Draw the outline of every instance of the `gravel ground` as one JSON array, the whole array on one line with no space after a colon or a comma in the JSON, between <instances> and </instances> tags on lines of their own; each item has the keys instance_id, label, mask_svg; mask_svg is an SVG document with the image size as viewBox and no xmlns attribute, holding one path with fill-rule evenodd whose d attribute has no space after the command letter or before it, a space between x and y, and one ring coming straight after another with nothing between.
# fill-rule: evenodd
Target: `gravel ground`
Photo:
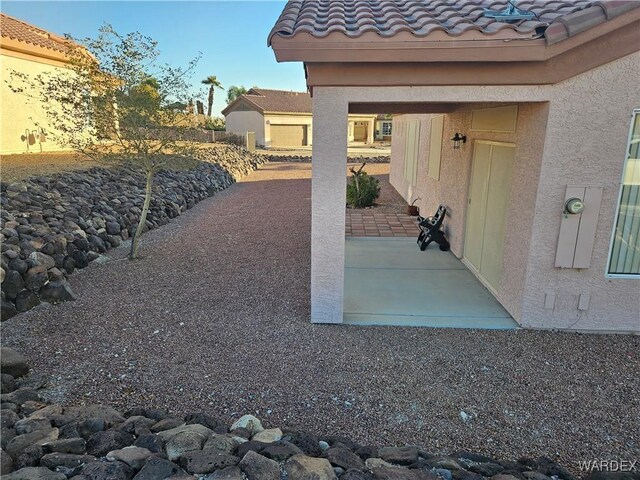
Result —
<instances>
[{"instance_id":1,"label":"gravel ground","mask_svg":"<svg viewBox=\"0 0 640 480\"><path fill-rule=\"evenodd\" d=\"M593 335L536 331L488 331L316 325L309 324L310 226L310 198L309 165L270 163L241 183L197 205L170 224L144 236L141 248L144 258L135 262L124 261L125 249L115 249L103 265L94 264L70 279L79 300L56 306L44 305L2 323L2 342L26 355L35 371L49 377L51 399L68 403L105 402L123 409L144 403L179 414L202 410L231 419L252 412L269 425L299 427L318 433L344 434L362 442L387 445L417 443L432 451L448 452L464 448L506 458L547 454L576 472L578 460L607 459L637 459L640 455L640 336Z\"/></svg>"}]
</instances>

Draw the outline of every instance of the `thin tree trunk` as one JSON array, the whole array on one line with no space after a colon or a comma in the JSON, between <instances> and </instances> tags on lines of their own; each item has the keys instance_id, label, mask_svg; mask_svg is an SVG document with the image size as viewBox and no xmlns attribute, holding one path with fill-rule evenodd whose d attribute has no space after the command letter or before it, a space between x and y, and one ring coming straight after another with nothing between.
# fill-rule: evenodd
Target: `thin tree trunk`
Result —
<instances>
[{"instance_id":1,"label":"thin tree trunk","mask_svg":"<svg viewBox=\"0 0 640 480\"><path fill-rule=\"evenodd\" d=\"M132 260L137 259L139 238L146 223L146 220L150 204L152 193L153 174L155 173L150 168L147 172L147 177L144 203L139 223L133 237L130 252L129 259Z\"/></svg>"},{"instance_id":2,"label":"thin tree trunk","mask_svg":"<svg viewBox=\"0 0 640 480\"><path fill-rule=\"evenodd\" d=\"M207 117L211 117L214 98L214 88L213 84L210 88L208 96L208 112Z\"/></svg>"}]
</instances>

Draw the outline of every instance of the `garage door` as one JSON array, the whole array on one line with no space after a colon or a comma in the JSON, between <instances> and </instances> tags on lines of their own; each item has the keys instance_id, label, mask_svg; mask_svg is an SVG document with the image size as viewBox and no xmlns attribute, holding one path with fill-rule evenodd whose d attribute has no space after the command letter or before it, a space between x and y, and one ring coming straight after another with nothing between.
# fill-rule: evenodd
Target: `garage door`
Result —
<instances>
[{"instance_id":1,"label":"garage door","mask_svg":"<svg viewBox=\"0 0 640 480\"><path fill-rule=\"evenodd\" d=\"M307 145L306 133L307 127L306 125L271 125L271 147L294 147Z\"/></svg>"}]
</instances>

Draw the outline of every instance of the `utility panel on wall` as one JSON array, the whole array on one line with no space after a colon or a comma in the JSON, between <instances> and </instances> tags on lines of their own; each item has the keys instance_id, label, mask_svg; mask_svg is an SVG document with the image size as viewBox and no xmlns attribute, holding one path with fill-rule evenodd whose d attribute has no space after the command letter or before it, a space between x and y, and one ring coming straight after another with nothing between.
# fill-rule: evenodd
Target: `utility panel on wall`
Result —
<instances>
[{"instance_id":1,"label":"utility panel on wall","mask_svg":"<svg viewBox=\"0 0 640 480\"><path fill-rule=\"evenodd\" d=\"M590 268L591 260L603 190L601 187L567 186L563 205L562 217L556 255L555 267L564 268Z\"/></svg>"}]
</instances>

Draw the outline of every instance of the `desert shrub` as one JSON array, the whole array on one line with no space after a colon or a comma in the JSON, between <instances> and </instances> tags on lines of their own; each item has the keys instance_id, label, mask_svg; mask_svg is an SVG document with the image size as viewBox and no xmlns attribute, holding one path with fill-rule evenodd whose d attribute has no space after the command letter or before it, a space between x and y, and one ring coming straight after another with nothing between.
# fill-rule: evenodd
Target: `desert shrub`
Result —
<instances>
[{"instance_id":1,"label":"desert shrub","mask_svg":"<svg viewBox=\"0 0 640 480\"><path fill-rule=\"evenodd\" d=\"M347 186L347 204L353 208L360 208L369 207L373 205L375 201L379 196L380 190L379 181L374 177L369 176L363 169L366 164L364 163L357 171L351 167L352 176L350 182Z\"/></svg>"}]
</instances>

